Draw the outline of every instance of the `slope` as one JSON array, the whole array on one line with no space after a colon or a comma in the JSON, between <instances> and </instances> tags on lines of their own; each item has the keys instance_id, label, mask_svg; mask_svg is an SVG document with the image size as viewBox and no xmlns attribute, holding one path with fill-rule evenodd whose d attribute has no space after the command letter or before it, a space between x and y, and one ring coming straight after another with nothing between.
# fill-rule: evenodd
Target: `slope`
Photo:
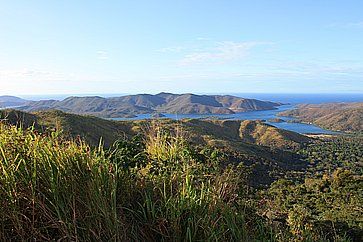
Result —
<instances>
[{"instance_id":1,"label":"slope","mask_svg":"<svg viewBox=\"0 0 363 242\"><path fill-rule=\"evenodd\" d=\"M328 129L339 131L356 132L363 132L363 102L359 103L337 103L315 104L300 105L296 109L283 112L278 115L294 117L304 122L310 122Z\"/></svg>"}]
</instances>

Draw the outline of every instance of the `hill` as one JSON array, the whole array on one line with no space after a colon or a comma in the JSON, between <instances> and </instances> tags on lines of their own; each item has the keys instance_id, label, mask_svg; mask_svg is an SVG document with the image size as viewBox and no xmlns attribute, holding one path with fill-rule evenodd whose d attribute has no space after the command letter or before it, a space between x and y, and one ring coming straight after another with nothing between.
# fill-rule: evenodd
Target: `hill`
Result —
<instances>
[{"instance_id":1,"label":"hill","mask_svg":"<svg viewBox=\"0 0 363 242\"><path fill-rule=\"evenodd\" d=\"M297 148L303 143L309 142L309 138L303 135L290 131L279 129L271 125L266 124L261 121L242 120L209 120L189 119L182 121L187 130L189 129L191 133L195 133L194 141L199 137L203 137L205 141L210 142L210 140L222 140L230 143L226 146L234 147L238 144L254 144L254 145L270 147L281 149L286 149Z\"/></svg>"},{"instance_id":2,"label":"hill","mask_svg":"<svg viewBox=\"0 0 363 242\"><path fill-rule=\"evenodd\" d=\"M78 139L80 137L93 147L98 147L101 139L107 149L117 140L133 137L137 134L144 134L156 126L174 133L181 132L183 136L190 142L197 146L206 146L218 148L232 154L238 154L238 158L235 159L237 163L243 162L245 165L253 166L254 176L262 176L254 181L254 185L269 184L280 175L270 173L273 171L279 174L297 171L302 169L306 166L306 162L301 162L298 156L295 155L290 151L299 147L303 144L312 141L305 136L292 132L279 129L273 126L265 124L259 121L215 120L186 119L177 121L168 119L156 120L118 121L107 120L91 116L85 116L66 113L55 110L30 113L14 110L2 110L0 113L0 119L6 119L6 122L15 125L22 124L23 127L29 127L33 126L42 133L47 133L53 130L62 130L64 135L68 138Z\"/></svg>"},{"instance_id":3,"label":"hill","mask_svg":"<svg viewBox=\"0 0 363 242\"><path fill-rule=\"evenodd\" d=\"M309 138L300 134L291 131L279 129L271 125L266 124L259 121L254 121L246 120L241 123L239 131L241 139L247 142L255 143L261 145L276 147L281 148L294 148L299 147L301 143L309 142Z\"/></svg>"},{"instance_id":4,"label":"hill","mask_svg":"<svg viewBox=\"0 0 363 242\"><path fill-rule=\"evenodd\" d=\"M300 105L295 109L279 113L280 116L287 116L294 117L304 122L314 123L315 124L328 129L339 131L355 132L359 132L363 131L363 102L359 103L336 103L314 104L308 104Z\"/></svg>"},{"instance_id":5,"label":"hill","mask_svg":"<svg viewBox=\"0 0 363 242\"><path fill-rule=\"evenodd\" d=\"M272 102L241 98L228 95L206 95L184 94L159 93L155 95L145 94L131 95L118 97L106 98L96 96L90 97L70 97L61 101L51 100L36 101L28 103L19 109L28 112L49 110L54 109L60 110L66 112L78 114L84 114L107 118L112 118L123 117L124 115L152 113L167 113L190 114L232 114L236 112L241 112L250 111L275 109L282 104Z\"/></svg>"},{"instance_id":6,"label":"hill","mask_svg":"<svg viewBox=\"0 0 363 242\"><path fill-rule=\"evenodd\" d=\"M89 144L93 146L98 146L101 139L106 147L110 146L118 139L126 135L133 135L134 133L131 128L131 123L123 123L90 116L84 116L66 113L61 111L56 110L35 112L36 113L28 113L16 110L11 110L0 110L0 120L4 120L8 123L26 128L34 126L38 130L42 132L55 129L62 130L66 136L74 138L81 137Z\"/></svg>"},{"instance_id":7,"label":"hill","mask_svg":"<svg viewBox=\"0 0 363 242\"><path fill-rule=\"evenodd\" d=\"M21 106L25 105L28 101L18 97L12 96L0 96L0 108L8 107Z\"/></svg>"},{"instance_id":8,"label":"hill","mask_svg":"<svg viewBox=\"0 0 363 242\"><path fill-rule=\"evenodd\" d=\"M0 120L5 120L9 123L15 125L21 124L24 128L32 126L43 131L50 129L60 129L72 137L80 136L84 138L92 145L97 145L101 138L107 147L115 141L122 136L131 136L148 128L151 124L149 120L127 121L118 121L108 120L91 116L78 115L63 112L58 110L42 111L31 113L24 112L16 110L9 109L5 110L0 110ZM178 126L182 128L194 142L210 143L217 140L225 142L235 142L273 147L281 149L288 149L297 147L302 143L310 142L308 137L291 131L283 130L277 128L271 125L266 124L261 121L219 120L184 119L179 121L166 119L162 120L158 120L157 124L167 128L170 128ZM236 144L229 144L233 148Z\"/></svg>"}]
</instances>

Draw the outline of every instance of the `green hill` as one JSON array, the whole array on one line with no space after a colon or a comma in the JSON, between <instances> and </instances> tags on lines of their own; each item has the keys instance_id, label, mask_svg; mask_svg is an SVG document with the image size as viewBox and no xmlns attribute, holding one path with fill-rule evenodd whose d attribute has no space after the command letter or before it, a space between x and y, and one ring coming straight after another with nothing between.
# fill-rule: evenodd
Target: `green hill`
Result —
<instances>
[{"instance_id":1,"label":"green hill","mask_svg":"<svg viewBox=\"0 0 363 242\"><path fill-rule=\"evenodd\" d=\"M91 116L85 116L66 113L55 110L30 113L14 110L1 110L0 115L2 119L6 117L7 121L11 124L20 124L24 127L34 126L38 131L45 132L55 130L62 130L65 136L75 139L81 136L89 144L93 146L98 146L101 140L106 147L109 147L118 139L144 133L151 127L156 125L173 132L178 128L188 140L196 145L207 145L242 154L245 158L248 164L259 163L263 165L258 169L262 172L267 172L272 169L299 169L305 165L298 160L289 150L297 148L301 145L310 141L308 137L292 132L278 129L270 125L265 124L259 121L215 120L183 119L178 121L167 119L160 120L116 121L103 119ZM267 174L265 182L271 182L271 177Z\"/></svg>"},{"instance_id":2,"label":"green hill","mask_svg":"<svg viewBox=\"0 0 363 242\"><path fill-rule=\"evenodd\" d=\"M241 139L247 142L251 142L256 144L275 147L282 148L295 148L299 147L303 143L307 143L310 139L303 135L290 131L279 129L271 125L266 124L259 121L251 121L247 120L242 122L239 130Z\"/></svg>"},{"instance_id":3,"label":"green hill","mask_svg":"<svg viewBox=\"0 0 363 242\"><path fill-rule=\"evenodd\" d=\"M254 175L263 174L260 179L254 181L254 185L266 184L270 183L279 176L278 174L300 170L306 167L306 163L301 161L298 156L294 155L290 150L298 148L301 145L310 141L310 139L300 134L278 129L270 125L265 124L259 121L213 120L186 119L178 121L169 119L155 120L121 121L117 121L107 120L91 116L85 116L61 112L56 110L36 112L31 114L15 110L2 110L0 113L0 119L6 118L8 123L13 124L20 124L24 127L34 126L39 131L45 133L55 130L62 130L63 134L68 138L78 139L80 137L93 147L99 146L101 140L106 148L111 146L116 140L132 137L138 134L142 135L151 128L156 126L174 133L177 131L183 133L183 137L195 145L200 146L209 146L224 150L228 153L233 154L238 154L237 162L242 162L249 166L253 165ZM279 171L276 175L270 171Z\"/></svg>"},{"instance_id":4,"label":"green hill","mask_svg":"<svg viewBox=\"0 0 363 242\"><path fill-rule=\"evenodd\" d=\"M243 121L235 120L206 120L191 119L187 120L183 120L184 125L191 128L192 132L194 132L200 137L204 137L207 135L213 136L214 138L227 141L240 142L283 149L287 149L299 147L303 143L309 142L309 138L303 135L293 132L279 129L271 125L266 124L261 121L255 121L247 120Z\"/></svg>"},{"instance_id":5,"label":"green hill","mask_svg":"<svg viewBox=\"0 0 363 242\"><path fill-rule=\"evenodd\" d=\"M86 116L71 114L56 110L35 112L36 113L30 113L14 110L0 110L0 119L6 120L9 123L15 125L20 125L26 128L33 126L37 129L44 132L48 130L52 130L56 129L61 130L69 137L75 138L80 137L88 142L91 146L97 146L101 140L105 144L106 148L113 144L120 137L133 135L132 127L131 123L120 122L103 119L91 116Z\"/></svg>"},{"instance_id":6,"label":"green hill","mask_svg":"<svg viewBox=\"0 0 363 242\"><path fill-rule=\"evenodd\" d=\"M161 125L167 127L181 126L195 142L211 143L220 140L220 143L227 142L238 142L242 144L254 144L283 149L287 149L297 147L301 144L309 141L308 137L289 131L279 129L273 126L264 123L260 121L217 120L186 119L179 121L167 119L156 121ZM140 120L138 121L116 121L103 119L91 116L86 116L67 113L55 110L30 113L14 110L1 110L0 115L1 119L6 119L12 124L23 124L23 126L28 127L33 125L44 130L51 128L56 128L61 129L72 137L80 136L85 138L91 145L97 145L100 139L104 141L106 146L110 145L120 137L133 135L138 131L144 130L149 126L151 121Z\"/></svg>"}]
</instances>

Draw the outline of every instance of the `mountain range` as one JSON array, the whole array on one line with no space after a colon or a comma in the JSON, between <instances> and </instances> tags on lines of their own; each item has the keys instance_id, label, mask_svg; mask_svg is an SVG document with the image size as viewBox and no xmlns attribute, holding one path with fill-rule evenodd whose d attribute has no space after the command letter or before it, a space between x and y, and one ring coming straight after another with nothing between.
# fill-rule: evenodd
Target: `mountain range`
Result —
<instances>
[{"instance_id":1,"label":"mountain range","mask_svg":"<svg viewBox=\"0 0 363 242\"><path fill-rule=\"evenodd\" d=\"M130 95L118 97L105 98L97 96L79 97L69 97L61 101L57 100L46 100L29 102L18 109L28 112L50 110L55 109L70 113L91 115L106 118L115 118L138 114L157 113L190 114L232 114L238 112L275 109L282 104L280 103L243 98L229 95L206 95L184 94L160 93L155 95L145 94Z\"/></svg>"},{"instance_id":2,"label":"mountain range","mask_svg":"<svg viewBox=\"0 0 363 242\"><path fill-rule=\"evenodd\" d=\"M25 105L28 101L18 97L12 96L0 96L0 108L10 107L21 106Z\"/></svg>"}]
</instances>

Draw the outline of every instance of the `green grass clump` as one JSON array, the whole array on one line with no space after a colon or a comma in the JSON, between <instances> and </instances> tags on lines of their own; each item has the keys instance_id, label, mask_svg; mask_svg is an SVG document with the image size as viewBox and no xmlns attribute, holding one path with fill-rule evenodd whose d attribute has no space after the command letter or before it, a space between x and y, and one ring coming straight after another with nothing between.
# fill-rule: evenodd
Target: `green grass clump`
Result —
<instances>
[{"instance_id":1,"label":"green grass clump","mask_svg":"<svg viewBox=\"0 0 363 242\"><path fill-rule=\"evenodd\" d=\"M118 237L119 222L116 213L116 205L113 198L116 184L116 172L109 169L112 169L102 150L92 151L84 142L65 141L58 137L58 133L54 133L50 136L42 136L31 131L26 132L17 128L0 125L0 197L1 201L0 216L0 240L26 240L31 239L46 240L56 238L66 238L70 240L97 238L114 238Z\"/></svg>"},{"instance_id":2,"label":"green grass clump","mask_svg":"<svg viewBox=\"0 0 363 242\"><path fill-rule=\"evenodd\" d=\"M246 241L264 237L266 233L263 227L258 231L247 224L246 219L252 225L260 222L256 219L246 218L249 209L241 200L245 191L241 183L242 169L221 168L220 163L224 156L212 149L194 150L180 137L157 131L142 139L134 138L133 140L116 142L110 150L104 152L102 148L92 149L81 140L65 141L60 133L54 132L48 135L42 135L37 132L0 124L0 241L52 240L83 241L214 241Z\"/></svg>"},{"instance_id":3,"label":"green grass clump","mask_svg":"<svg viewBox=\"0 0 363 242\"><path fill-rule=\"evenodd\" d=\"M116 153L113 149L110 159L114 162L119 162L126 159L120 159L131 152L134 159L128 160L127 171L133 170L132 176L135 177L134 198L131 203L125 205L125 216L135 221L130 229L132 240L143 241L249 241L270 236L256 215L248 217L246 213L253 211L242 200L246 198L249 192L245 184L245 168L238 166L221 167L221 165L225 160L224 154L212 148L198 148L190 146L183 137L180 131L168 131L157 126L148 130L142 147L139 139L134 139L129 142L116 143ZM256 230L252 224L261 224L260 230ZM246 219L250 223L248 227Z\"/></svg>"}]
</instances>

